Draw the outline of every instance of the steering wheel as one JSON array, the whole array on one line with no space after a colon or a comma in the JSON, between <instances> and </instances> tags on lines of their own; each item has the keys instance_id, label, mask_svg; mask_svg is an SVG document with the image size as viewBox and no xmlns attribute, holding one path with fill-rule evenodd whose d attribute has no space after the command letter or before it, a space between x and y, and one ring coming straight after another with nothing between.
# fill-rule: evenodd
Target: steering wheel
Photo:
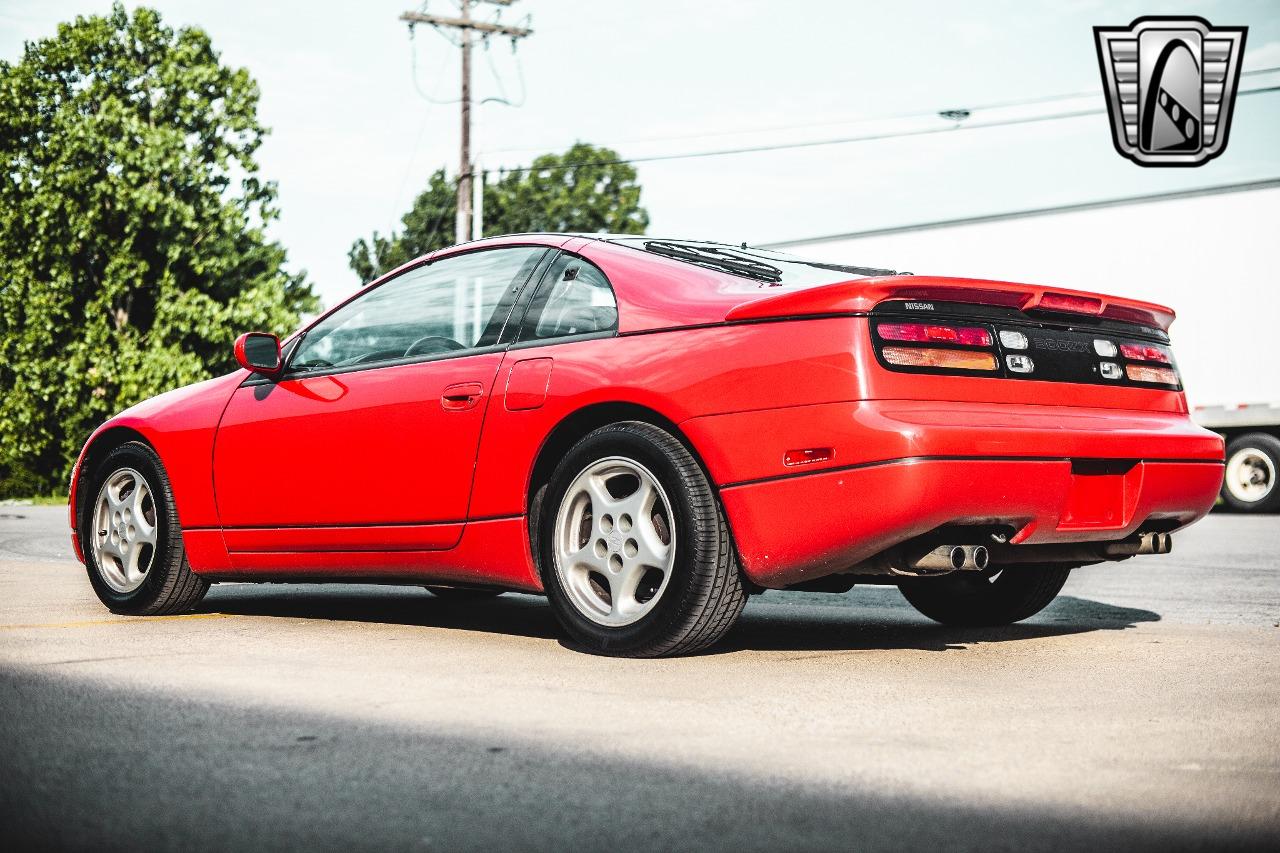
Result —
<instances>
[{"instance_id":1,"label":"steering wheel","mask_svg":"<svg viewBox=\"0 0 1280 853\"><path fill-rule=\"evenodd\" d=\"M339 366L353 366L366 363L394 359L402 357L399 351L384 351L367 352L347 360L341 361Z\"/></svg>"},{"instance_id":2,"label":"steering wheel","mask_svg":"<svg viewBox=\"0 0 1280 853\"><path fill-rule=\"evenodd\" d=\"M413 341L405 351L402 357L406 357L416 354L431 354L441 352L464 350L468 347L448 337L433 335L427 335ZM430 345L434 348L428 349L422 353L417 352L424 345Z\"/></svg>"}]
</instances>

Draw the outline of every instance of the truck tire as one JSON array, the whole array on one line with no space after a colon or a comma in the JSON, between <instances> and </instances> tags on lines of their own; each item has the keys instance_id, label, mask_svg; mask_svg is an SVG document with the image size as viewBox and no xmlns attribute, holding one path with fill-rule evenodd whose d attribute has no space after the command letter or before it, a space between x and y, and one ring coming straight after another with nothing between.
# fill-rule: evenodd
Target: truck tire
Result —
<instances>
[{"instance_id":1,"label":"truck tire","mask_svg":"<svg viewBox=\"0 0 1280 853\"><path fill-rule=\"evenodd\" d=\"M1024 565L1008 565L995 572L957 571L941 577L912 579L899 584L899 589L908 602L922 614L935 621L949 626L984 627L1008 625L1033 616L1053 601L1069 576L1070 567L1053 564L1028 564Z\"/></svg>"},{"instance_id":2,"label":"truck tire","mask_svg":"<svg viewBox=\"0 0 1280 853\"><path fill-rule=\"evenodd\" d=\"M1277 486L1277 474L1280 470L1280 439L1265 433L1248 433L1232 439L1227 446L1224 479L1221 495L1226 506L1235 512L1274 512L1280 509L1280 490Z\"/></svg>"}]
</instances>

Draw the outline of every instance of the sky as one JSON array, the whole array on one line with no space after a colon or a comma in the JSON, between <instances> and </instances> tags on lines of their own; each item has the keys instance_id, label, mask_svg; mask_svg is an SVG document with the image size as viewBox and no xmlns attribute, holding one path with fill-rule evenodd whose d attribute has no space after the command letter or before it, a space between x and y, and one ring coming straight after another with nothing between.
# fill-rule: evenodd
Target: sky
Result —
<instances>
[{"instance_id":1,"label":"sky","mask_svg":"<svg viewBox=\"0 0 1280 853\"><path fill-rule=\"evenodd\" d=\"M489 102L474 110L473 143L483 168L512 167L580 141L612 147L625 157L641 157L934 128L948 132L866 142L638 164L651 233L757 244L890 226L1280 176L1280 92L1239 97L1226 154L1198 169L1148 169L1117 155L1104 114L994 128L956 129L937 118L885 119L1080 92L1078 100L974 113L967 123L1100 106L1102 97L1092 26L1125 25L1143 14L1197 14L1217 25L1248 25L1244 71L1280 66L1280 1L1139 2L972 0L964 3L747 0L518 0L500 13L507 24L528 21L534 32L513 50L508 40L494 40L475 57L476 98L504 96L518 106ZM435 168L458 169L458 106L431 101L457 98L459 53L431 28L418 26L412 38L399 13L422 6L413 0L328 3L285 0L151 0L168 24L206 29L226 64L247 67L261 87L260 118L272 131L258 154L264 178L278 182L280 215L270 232L288 248L291 268L305 271L327 305L360 286L346 259L354 239L393 230ZM0 0L0 59L17 61L25 41L52 36L58 22L109 9L107 0ZM1241 88L1280 84L1279 72L1245 76ZM427 11L449 14L451 0L429 0ZM911 258L894 258L887 265L911 269Z\"/></svg>"}]
</instances>

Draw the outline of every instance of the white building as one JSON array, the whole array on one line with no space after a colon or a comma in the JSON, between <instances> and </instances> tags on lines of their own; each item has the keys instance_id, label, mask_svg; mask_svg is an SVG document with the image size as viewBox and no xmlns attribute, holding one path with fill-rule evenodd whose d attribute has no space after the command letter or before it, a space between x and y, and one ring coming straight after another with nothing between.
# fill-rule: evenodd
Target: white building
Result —
<instances>
[{"instance_id":1,"label":"white building","mask_svg":"<svg viewBox=\"0 0 1280 853\"><path fill-rule=\"evenodd\" d=\"M1038 283L1145 299L1173 307L1179 316L1171 330L1174 351L1191 404L1212 405L1280 400L1280 179L1211 189L850 233L768 246L815 259L944 275Z\"/></svg>"}]
</instances>

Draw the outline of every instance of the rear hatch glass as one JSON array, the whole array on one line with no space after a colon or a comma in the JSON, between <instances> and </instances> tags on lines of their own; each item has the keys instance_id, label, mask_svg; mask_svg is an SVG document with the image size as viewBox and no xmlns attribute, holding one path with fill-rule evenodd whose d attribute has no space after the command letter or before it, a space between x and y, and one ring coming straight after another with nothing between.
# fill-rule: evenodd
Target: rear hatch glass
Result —
<instances>
[{"instance_id":1,"label":"rear hatch glass","mask_svg":"<svg viewBox=\"0 0 1280 853\"><path fill-rule=\"evenodd\" d=\"M765 287L811 287L842 282L861 277L900 275L907 274L884 268L818 262L770 250L710 242L648 238L612 237L611 242L758 282Z\"/></svg>"}]
</instances>

